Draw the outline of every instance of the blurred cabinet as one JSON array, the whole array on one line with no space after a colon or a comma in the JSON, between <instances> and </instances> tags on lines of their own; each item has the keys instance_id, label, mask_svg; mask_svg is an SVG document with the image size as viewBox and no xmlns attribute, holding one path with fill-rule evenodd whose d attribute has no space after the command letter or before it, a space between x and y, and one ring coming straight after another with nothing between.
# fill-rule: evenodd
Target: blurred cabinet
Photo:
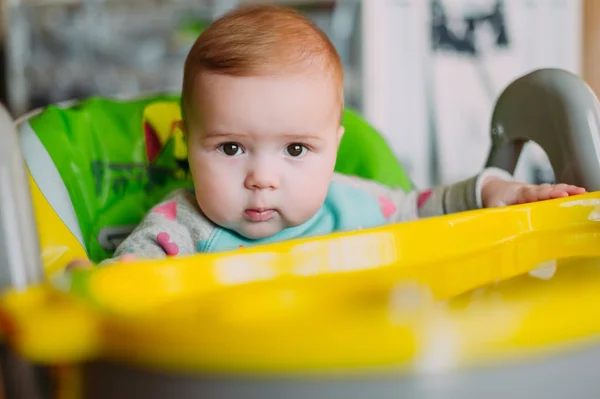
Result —
<instances>
[{"instance_id":1,"label":"blurred cabinet","mask_svg":"<svg viewBox=\"0 0 600 399\"><path fill-rule=\"evenodd\" d=\"M11 0L4 3L4 22L8 91L8 104L13 114L20 115L33 108L70 99L94 95L107 96L128 96L157 91L179 92L181 85L184 59L195 39L210 22L237 4L251 0ZM360 56L357 52L361 42L357 28L360 10L360 0L331 1L278 0L296 7L313 19L330 37L340 52L348 78L346 82L348 105L361 108L359 91L362 86L358 84Z\"/></svg>"},{"instance_id":2,"label":"blurred cabinet","mask_svg":"<svg viewBox=\"0 0 600 399\"><path fill-rule=\"evenodd\" d=\"M162 91L177 88L181 79L182 63L193 37L210 19L213 8L209 1L203 0L190 1L130 0L52 0L24 1L13 0L5 4L5 43L7 58L8 101L11 111L16 115L41 105L92 95L133 95L149 91Z\"/></svg>"}]
</instances>

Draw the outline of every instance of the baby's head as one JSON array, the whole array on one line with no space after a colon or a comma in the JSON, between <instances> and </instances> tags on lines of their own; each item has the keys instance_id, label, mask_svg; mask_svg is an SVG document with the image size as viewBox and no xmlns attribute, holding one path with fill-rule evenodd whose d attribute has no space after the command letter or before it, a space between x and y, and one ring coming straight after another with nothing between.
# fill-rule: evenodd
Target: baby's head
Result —
<instances>
[{"instance_id":1,"label":"baby's head","mask_svg":"<svg viewBox=\"0 0 600 399\"><path fill-rule=\"evenodd\" d=\"M268 237L286 228L300 225L315 215L324 202L335 164L338 147L343 131L340 122L343 105L343 72L339 56L328 38L309 20L292 10L270 5L255 5L238 8L216 21L203 32L190 51L185 64L182 103L183 118L188 141L189 158L198 204L205 215L215 223L252 239Z\"/></svg>"}]
</instances>

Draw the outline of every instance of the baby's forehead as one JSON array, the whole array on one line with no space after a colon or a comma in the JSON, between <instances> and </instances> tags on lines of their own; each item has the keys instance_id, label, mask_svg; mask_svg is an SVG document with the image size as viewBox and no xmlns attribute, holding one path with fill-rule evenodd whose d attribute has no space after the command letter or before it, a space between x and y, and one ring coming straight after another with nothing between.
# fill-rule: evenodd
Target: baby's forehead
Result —
<instances>
[{"instance_id":1,"label":"baby's forehead","mask_svg":"<svg viewBox=\"0 0 600 399\"><path fill-rule=\"evenodd\" d=\"M335 72L323 66L313 65L298 65L273 62L273 63L252 71L242 74L227 74L211 71L203 70L199 70L196 75L195 79L189 81L185 88L190 90L197 94L207 90L210 86L210 83L220 78L224 78L233 81L240 81L255 78L255 82L266 84L276 81L281 82L292 82L304 78L313 81L327 82L330 89L337 92L343 93L343 81L336 80Z\"/></svg>"},{"instance_id":2,"label":"baby's forehead","mask_svg":"<svg viewBox=\"0 0 600 399\"><path fill-rule=\"evenodd\" d=\"M317 107L323 107L323 111L334 107L341 112L344 106L343 91L327 72L315 69L298 73L262 73L240 76L233 76L208 72L199 73L187 105L186 113L190 116L209 113L214 109L215 100L229 109L235 104L248 103L242 108L254 108L255 104L270 103L274 103L278 105L289 100L297 102L303 110L307 104L313 104Z\"/></svg>"}]
</instances>

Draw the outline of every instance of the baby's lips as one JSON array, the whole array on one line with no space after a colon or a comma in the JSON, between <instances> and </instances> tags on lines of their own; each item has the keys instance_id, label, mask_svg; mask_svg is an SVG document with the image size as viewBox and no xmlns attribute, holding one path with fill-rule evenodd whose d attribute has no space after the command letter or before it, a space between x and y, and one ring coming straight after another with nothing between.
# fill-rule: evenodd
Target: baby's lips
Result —
<instances>
[{"instance_id":1,"label":"baby's lips","mask_svg":"<svg viewBox=\"0 0 600 399\"><path fill-rule=\"evenodd\" d=\"M261 209L263 210L255 209L248 209L244 212L248 219L249 219L254 222L259 222L268 220L273 217L273 216L276 211L272 209Z\"/></svg>"}]
</instances>

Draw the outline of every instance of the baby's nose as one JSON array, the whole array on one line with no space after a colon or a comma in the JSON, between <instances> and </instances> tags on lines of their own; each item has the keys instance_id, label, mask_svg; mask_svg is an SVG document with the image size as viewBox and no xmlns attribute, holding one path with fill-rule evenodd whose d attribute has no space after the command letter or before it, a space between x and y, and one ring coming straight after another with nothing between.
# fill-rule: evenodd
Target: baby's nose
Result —
<instances>
[{"instance_id":1,"label":"baby's nose","mask_svg":"<svg viewBox=\"0 0 600 399\"><path fill-rule=\"evenodd\" d=\"M249 172L246 178L245 182L245 186L247 189L254 190L273 189L277 188L279 179L278 180L277 172L272 168L268 168L262 167L260 168L255 168Z\"/></svg>"}]
</instances>

